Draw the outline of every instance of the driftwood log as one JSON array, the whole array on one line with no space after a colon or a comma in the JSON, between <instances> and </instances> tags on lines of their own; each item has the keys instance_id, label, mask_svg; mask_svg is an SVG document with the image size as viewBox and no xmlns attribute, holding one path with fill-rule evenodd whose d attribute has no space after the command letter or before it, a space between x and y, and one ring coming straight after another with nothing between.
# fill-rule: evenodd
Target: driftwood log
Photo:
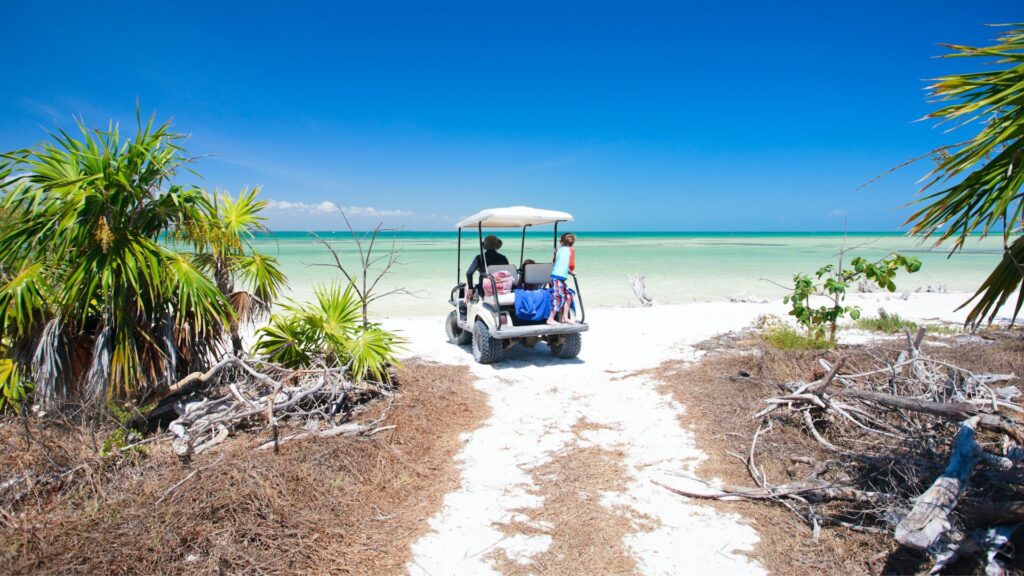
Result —
<instances>
[{"instance_id":1,"label":"driftwood log","mask_svg":"<svg viewBox=\"0 0 1024 576\"><path fill-rule=\"evenodd\" d=\"M893 534L898 542L912 549L927 550L935 560L936 571L961 557L979 557L996 574L1000 565L1000 552L1019 525L1024 525L1024 502L992 503L973 497L967 510L957 510L969 482L980 492L1010 485L1024 485L1024 469L1014 465L1024 460L1021 394L1015 386L993 387L995 383L1019 380L1014 374L975 373L945 361L932 358L922 349L927 332L922 327L913 334L904 330L902 352L883 347L861 349L855 354L837 354L834 363L820 357L821 377L811 382L764 382L782 393L764 400L766 405L752 416L758 426L746 454L728 453L743 462L756 486L707 485L707 490L689 490L658 483L674 493L691 498L767 501L782 505L806 522L815 541L823 525L834 525L865 532ZM758 439L777 426L800 425L830 456L825 464L812 457L793 457L794 461L813 468L804 480L773 485L755 461ZM983 450L976 437L980 429L1003 438L998 455ZM744 370L729 380L750 380L754 371ZM997 470L974 473L980 464ZM1003 497L1015 495L1013 490L999 490ZM863 367L863 361L876 362L877 368ZM977 528L966 535L958 531L966 527ZM859 370L848 368L856 356ZM948 454L940 447L950 445Z\"/></svg>"},{"instance_id":2,"label":"driftwood log","mask_svg":"<svg viewBox=\"0 0 1024 576\"><path fill-rule=\"evenodd\" d=\"M390 392L379 384L353 381L348 377L348 366L293 370L260 361L227 356L204 373L192 373L169 388L169 394L185 395L198 385L218 385L223 394L174 402L170 405L179 416L166 427L174 439L171 449L184 461L223 442L235 429L261 422L272 431L272 439L258 449L276 448L282 443L305 438L360 434L376 428L380 421L367 425L338 422L339 415L350 416L353 396L373 397L390 396ZM279 420L291 418L305 427L306 431L280 437L278 431Z\"/></svg>"},{"instance_id":3,"label":"driftwood log","mask_svg":"<svg viewBox=\"0 0 1024 576\"><path fill-rule=\"evenodd\" d=\"M988 454L976 442L975 435L980 418L974 417L964 421L954 440L952 451L947 467L940 477L919 497L910 513L895 527L895 540L906 546L920 550L927 550L939 541L952 527L949 517L967 486L975 466L980 462L985 462L1007 470L1013 465L1009 459Z\"/></svg>"},{"instance_id":4,"label":"driftwood log","mask_svg":"<svg viewBox=\"0 0 1024 576\"><path fill-rule=\"evenodd\" d=\"M631 275L627 275L627 279L632 289L634 294L638 299L643 307L652 307L655 301L646 293L646 277L643 275Z\"/></svg>"}]
</instances>

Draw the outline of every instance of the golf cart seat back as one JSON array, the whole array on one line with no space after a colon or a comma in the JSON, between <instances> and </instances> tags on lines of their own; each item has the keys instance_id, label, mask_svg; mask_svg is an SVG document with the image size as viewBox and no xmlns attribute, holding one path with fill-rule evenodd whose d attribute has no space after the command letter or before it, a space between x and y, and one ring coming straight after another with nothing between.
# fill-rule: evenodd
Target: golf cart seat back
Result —
<instances>
[{"instance_id":1,"label":"golf cart seat back","mask_svg":"<svg viewBox=\"0 0 1024 576\"><path fill-rule=\"evenodd\" d=\"M487 265L486 268L488 274L494 274L500 271L508 272L513 277L513 285L518 284L518 271L515 265L507 264L503 264L501 265Z\"/></svg>"},{"instance_id":2,"label":"golf cart seat back","mask_svg":"<svg viewBox=\"0 0 1024 576\"><path fill-rule=\"evenodd\" d=\"M544 285L549 282L553 264L551 263L532 263L530 264L525 264L523 268L523 283L534 285Z\"/></svg>"}]
</instances>

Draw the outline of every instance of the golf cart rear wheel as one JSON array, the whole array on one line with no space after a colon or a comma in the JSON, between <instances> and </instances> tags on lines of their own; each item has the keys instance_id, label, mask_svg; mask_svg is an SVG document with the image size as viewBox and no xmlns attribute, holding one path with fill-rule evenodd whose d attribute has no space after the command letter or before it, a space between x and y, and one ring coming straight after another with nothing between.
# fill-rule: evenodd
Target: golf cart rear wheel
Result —
<instances>
[{"instance_id":1,"label":"golf cart rear wheel","mask_svg":"<svg viewBox=\"0 0 1024 576\"><path fill-rule=\"evenodd\" d=\"M488 326L481 320L477 320L475 324L472 336L473 350L474 359L479 363L484 364L490 364L498 361L502 358L504 349L503 342L499 339L490 337Z\"/></svg>"},{"instance_id":2,"label":"golf cart rear wheel","mask_svg":"<svg viewBox=\"0 0 1024 576\"><path fill-rule=\"evenodd\" d=\"M468 344L471 340L472 334L458 326L458 320L457 311L452 310L448 315L445 321L445 328L447 337L449 342L461 346Z\"/></svg>"},{"instance_id":3,"label":"golf cart rear wheel","mask_svg":"<svg viewBox=\"0 0 1024 576\"><path fill-rule=\"evenodd\" d=\"M549 343L550 350L554 356L563 359L570 359L575 358L579 355L582 345L581 333L570 333Z\"/></svg>"}]
</instances>

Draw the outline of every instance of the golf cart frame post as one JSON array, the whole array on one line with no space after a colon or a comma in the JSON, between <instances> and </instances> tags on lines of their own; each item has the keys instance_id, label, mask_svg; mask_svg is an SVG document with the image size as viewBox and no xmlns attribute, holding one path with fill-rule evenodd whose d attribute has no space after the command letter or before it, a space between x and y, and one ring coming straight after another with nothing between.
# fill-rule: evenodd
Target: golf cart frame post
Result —
<instances>
[{"instance_id":1,"label":"golf cart frame post","mask_svg":"<svg viewBox=\"0 0 1024 576\"><path fill-rule=\"evenodd\" d=\"M486 268L483 244L483 220L477 223L480 261L483 267L482 279L490 279L492 287L497 285L493 276L486 272ZM570 275L573 279L575 298L579 302L580 312L580 322L585 322L585 310L578 280L574 272L570 271ZM457 267L457 284L461 284L461 254L462 226L458 227ZM522 228L521 249L519 268L522 270L525 252L525 242L527 229L534 224L524 224ZM557 250L558 246L558 224L568 220L554 220L553 248ZM500 310L497 290L492 290L493 307L496 311ZM495 330L501 331L500 321ZM481 293L481 299L486 297Z\"/></svg>"}]
</instances>

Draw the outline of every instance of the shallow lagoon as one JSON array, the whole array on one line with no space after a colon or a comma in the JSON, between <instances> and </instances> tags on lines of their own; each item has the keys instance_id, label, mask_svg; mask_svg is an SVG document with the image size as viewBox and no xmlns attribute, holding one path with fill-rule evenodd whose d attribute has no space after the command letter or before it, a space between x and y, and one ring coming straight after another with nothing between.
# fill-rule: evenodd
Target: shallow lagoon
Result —
<instances>
[{"instance_id":1,"label":"shallow lagoon","mask_svg":"<svg viewBox=\"0 0 1024 576\"><path fill-rule=\"evenodd\" d=\"M812 273L823 264L835 261L844 242L843 234L829 233L653 233L577 232L577 270L586 306L624 306L637 304L625 277L629 272L647 276L648 293L662 304L724 299L741 294L756 298L780 298L785 291L767 280L787 284L797 272ZM447 295L456 282L456 234L452 232L401 232L383 233L375 249L379 251L395 246L400 252L399 263L380 285L382 291L404 286L417 296L395 295L376 302L374 310L378 316L440 315L447 310ZM913 275L903 274L896 279L900 291L943 285L950 291L970 291L975 289L1001 257L1001 237L971 242L950 259L946 248L931 249L929 245L899 234L859 233L845 237L847 247L858 247L847 255L879 258L894 251L916 256L924 262L921 271ZM295 298L309 298L313 285L339 276L325 264L332 262L329 252L308 232L278 232L256 239L260 248L280 258ZM551 230L532 232L526 238L525 257L541 262L551 257ZM356 246L347 232L325 232L316 234L335 245L345 263L358 270ZM521 236L518 232L499 234L505 243L501 251L512 261L519 260ZM476 231L464 233L461 268L463 272L477 249Z\"/></svg>"}]
</instances>

